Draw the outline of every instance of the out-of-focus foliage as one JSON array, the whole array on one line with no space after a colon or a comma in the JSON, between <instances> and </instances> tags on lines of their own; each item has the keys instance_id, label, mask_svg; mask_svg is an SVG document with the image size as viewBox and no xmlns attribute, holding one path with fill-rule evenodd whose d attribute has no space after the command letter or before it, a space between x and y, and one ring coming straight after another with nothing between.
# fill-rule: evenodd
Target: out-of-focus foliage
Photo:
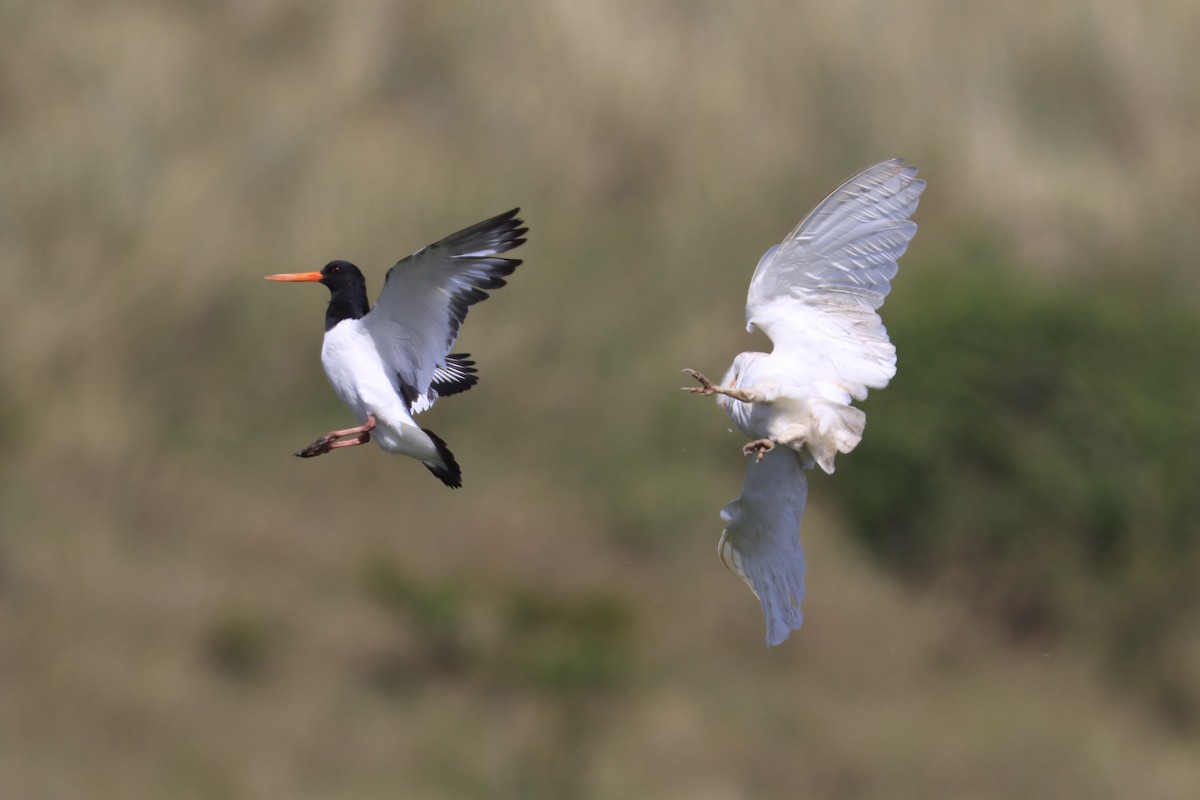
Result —
<instances>
[{"instance_id":1,"label":"out-of-focus foliage","mask_svg":"<svg viewBox=\"0 0 1200 800\"><path fill-rule=\"evenodd\" d=\"M517 755L520 762L514 792L529 798L577 797L584 789L582 777L589 770L597 736L615 710L622 707L635 671L632 614L623 598L598 591L582 594L531 586L488 585L477 577L429 585L406 573L389 557L372 558L363 573L363 589L388 615L395 626L395 641L373 659L364 674L369 684L394 700L402 700L436 685L473 687L531 705L543 716L542 728Z\"/></svg>"},{"instance_id":2,"label":"out-of-focus foliage","mask_svg":"<svg viewBox=\"0 0 1200 800\"><path fill-rule=\"evenodd\" d=\"M399 672L409 686L440 676L469 676L490 685L562 695L601 693L626 681L631 669L631 613L622 599L598 593L583 596L528 587L490 587L471 591L469 580L430 587L403 573L391 559L374 559L364 572L364 589L395 620L402 645L377 674L384 684L397 685Z\"/></svg>"},{"instance_id":3,"label":"out-of-focus foliage","mask_svg":"<svg viewBox=\"0 0 1200 800\"><path fill-rule=\"evenodd\" d=\"M834 482L856 535L880 561L918 584L943 581L978 608L995 616L1015 637L1057 640L1068 634L1091 637L1126 681L1144 684L1176 724L1200 724L1200 668L1194 630L1200 607L1200 457L1200 315L1161 288L1097 284L1078 291L1021 288L982 252L942 275L927 273L889 314L903 366L892 386L871 403L870 436Z\"/></svg>"}]
</instances>

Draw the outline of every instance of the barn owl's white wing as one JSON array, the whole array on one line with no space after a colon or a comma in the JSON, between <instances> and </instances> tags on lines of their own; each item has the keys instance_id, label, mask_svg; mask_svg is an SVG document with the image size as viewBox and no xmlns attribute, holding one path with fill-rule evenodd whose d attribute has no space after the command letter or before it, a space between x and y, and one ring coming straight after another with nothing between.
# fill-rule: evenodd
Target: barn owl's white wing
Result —
<instances>
[{"instance_id":1,"label":"barn owl's white wing","mask_svg":"<svg viewBox=\"0 0 1200 800\"><path fill-rule=\"evenodd\" d=\"M760 460L748 459L741 495L722 509L721 516L728 523L717 548L722 562L749 585L761 603L766 625L766 640L769 647L782 643L793 630L801 627L803 617L800 606L804 596L805 561L800 539L800 528L807 497L807 480L798 453L786 447L777 446Z\"/></svg>"},{"instance_id":2,"label":"barn owl's white wing","mask_svg":"<svg viewBox=\"0 0 1200 800\"><path fill-rule=\"evenodd\" d=\"M925 184L901 159L876 164L848 180L813 210L781 244L768 250L760 261L750 283L746 308L748 329L759 328L774 342L774 353L795 359L814 381L835 385L857 399L864 398L868 388L883 388L895 373L895 350L876 311L882 305L898 267L897 263L918 228L909 218L915 211Z\"/></svg>"}]
</instances>

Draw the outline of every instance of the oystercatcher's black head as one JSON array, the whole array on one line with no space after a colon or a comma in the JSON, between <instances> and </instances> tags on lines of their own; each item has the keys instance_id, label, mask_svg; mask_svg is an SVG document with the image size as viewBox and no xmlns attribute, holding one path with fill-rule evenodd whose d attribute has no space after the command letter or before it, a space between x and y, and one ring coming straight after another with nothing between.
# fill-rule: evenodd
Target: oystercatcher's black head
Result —
<instances>
[{"instance_id":1,"label":"oystercatcher's black head","mask_svg":"<svg viewBox=\"0 0 1200 800\"><path fill-rule=\"evenodd\" d=\"M330 261L318 274L320 282L330 288L331 292L348 291L357 286L362 288L365 293L365 278L359 269L351 262L340 260Z\"/></svg>"},{"instance_id":2,"label":"oystercatcher's black head","mask_svg":"<svg viewBox=\"0 0 1200 800\"><path fill-rule=\"evenodd\" d=\"M267 280L290 282L319 282L329 288L331 295L326 315L326 332L344 320L361 318L369 312L365 279L360 270L352 263L340 260L330 261L320 272L295 273L279 274L267 276Z\"/></svg>"}]
</instances>

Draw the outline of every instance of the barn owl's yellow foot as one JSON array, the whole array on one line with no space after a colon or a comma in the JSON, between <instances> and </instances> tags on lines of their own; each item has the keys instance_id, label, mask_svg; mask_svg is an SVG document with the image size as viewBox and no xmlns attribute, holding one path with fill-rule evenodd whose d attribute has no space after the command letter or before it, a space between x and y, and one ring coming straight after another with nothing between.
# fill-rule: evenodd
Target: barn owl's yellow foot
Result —
<instances>
[{"instance_id":1,"label":"barn owl's yellow foot","mask_svg":"<svg viewBox=\"0 0 1200 800\"><path fill-rule=\"evenodd\" d=\"M681 371L696 379L700 386L681 387L682 390L707 396L717 393L717 388L706 376L699 372L691 369L685 369Z\"/></svg>"},{"instance_id":2,"label":"barn owl's yellow foot","mask_svg":"<svg viewBox=\"0 0 1200 800\"><path fill-rule=\"evenodd\" d=\"M772 440L764 438L750 442L743 447L743 454L746 456L754 455L756 463L761 462L766 453L774 449L775 444Z\"/></svg>"},{"instance_id":3,"label":"barn owl's yellow foot","mask_svg":"<svg viewBox=\"0 0 1200 800\"><path fill-rule=\"evenodd\" d=\"M727 388L713 384L706 376L699 372L689 369L684 369L683 372L690 375L701 385L697 387L682 387L682 390L706 396L721 394L743 402L754 402L748 393L741 390Z\"/></svg>"}]
</instances>

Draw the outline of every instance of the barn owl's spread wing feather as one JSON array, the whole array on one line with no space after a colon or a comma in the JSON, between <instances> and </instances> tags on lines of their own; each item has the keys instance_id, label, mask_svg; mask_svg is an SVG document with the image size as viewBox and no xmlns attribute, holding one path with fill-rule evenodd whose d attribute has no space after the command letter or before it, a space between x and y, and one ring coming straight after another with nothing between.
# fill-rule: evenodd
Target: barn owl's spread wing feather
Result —
<instances>
[{"instance_id":1,"label":"barn owl's spread wing feather","mask_svg":"<svg viewBox=\"0 0 1200 800\"><path fill-rule=\"evenodd\" d=\"M807 497L807 480L798 454L785 447L775 447L760 460L748 459L741 495L722 509L721 516L728 524L721 538L718 551L722 562L748 584L760 601L766 624L766 642L771 646L779 644L787 638L791 630L801 628L803 616L800 608L804 595L805 560L800 540L800 528Z\"/></svg>"},{"instance_id":2,"label":"barn owl's spread wing feather","mask_svg":"<svg viewBox=\"0 0 1200 800\"><path fill-rule=\"evenodd\" d=\"M775 354L794 360L807 379L840 387L852 397L862 400L869 388L882 388L895 375L895 350L876 311L882 305L898 267L897 263L918 228L910 219L926 183L916 178L916 169L897 159L872 166L844 183L812 211L782 243L768 251L759 262L750 284L746 308L748 328L758 327L772 339Z\"/></svg>"}]
</instances>

